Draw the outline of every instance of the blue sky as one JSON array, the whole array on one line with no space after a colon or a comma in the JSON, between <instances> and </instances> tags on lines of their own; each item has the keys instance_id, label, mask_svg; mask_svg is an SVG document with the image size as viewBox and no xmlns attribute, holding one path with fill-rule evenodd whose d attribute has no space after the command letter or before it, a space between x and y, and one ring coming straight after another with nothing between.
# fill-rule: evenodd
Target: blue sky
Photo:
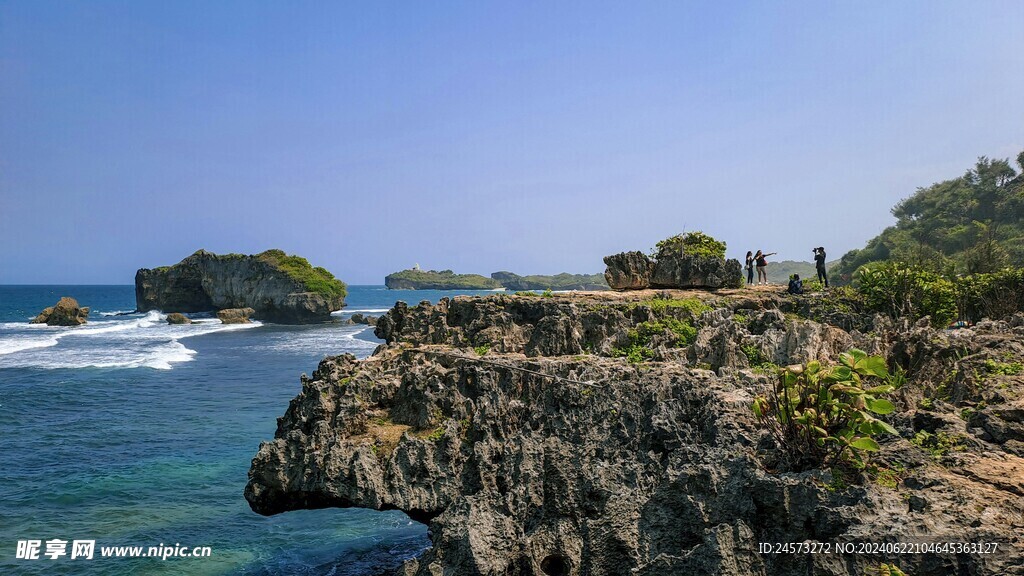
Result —
<instances>
[{"instance_id":1,"label":"blue sky","mask_svg":"<svg viewBox=\"0 0 1024 576\"><path fill-rule=\"evenodd\" d=\"M305 256L351 283L382 283L384 274L411 266L483 273L506 269L522 273L601 272L604 254L647 248L678 231L701 229L726 241L733 257L758 248L809 261L812 246L825 245L833 258L863 243L893 221L888 209L917 188L962 174L978 156L1015 157L1024 147L1024 13L1022 2L357 2L53 2L0 0L0 283L131 283L136 269L174 263L200 247L219 252L258 252L273 246Z\"/></svg>"}]
</instances>

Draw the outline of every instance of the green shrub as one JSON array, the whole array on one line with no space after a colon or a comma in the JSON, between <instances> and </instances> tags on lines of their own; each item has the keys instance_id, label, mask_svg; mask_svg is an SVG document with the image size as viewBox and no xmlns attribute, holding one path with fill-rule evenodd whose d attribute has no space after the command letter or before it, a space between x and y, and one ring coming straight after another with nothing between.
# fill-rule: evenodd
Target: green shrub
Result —
<instances>
[{"instance_id":1,"label":"green shrub","mask_svg":"<svg viewBox=\"0 0 1024 576\"><path fill-rule=\"evenodd\" d=\"M1008 269L992 273L967 275L955 278L956 298L959 318L973 322L977 322L983 318L1002 319L1024 310L1024 269Z\"/></svg>"},{"instance_id":2,"label":"green shrub","mask_svg":"<svg viewBox=\"0 0 1024 576\"><path fill-rule=\"evenodd\" d=\"M659 258L666 256L676 256L684 254L694 256L706 256L725 259L726 243L718 240L700 231L694 231L681 234L657 242L653 256Z\"/></svg>"},{"instance_id":3,"label":"green shrub","mask_svg":"<svg viewBox=\"0 0 1024 576\"><path fill-rule=\"evenodd\" d=\"M877 572L877 576L909 576L901 570L898 566L894 564L889 564L883 563L878 566Z\"/></svg>"},{"instance_id":4,"label":"green shrub","mask_svg":"<svg viewBox=\"0 0 1024 576\"><path fill-rule=\"evenodd\" d=\"M952 282L932 272L897 262L887 262L861 267L856 274L857 289L864 298L866 307L872 311L884 313L894 318L907 317L914 321L928 315L933 326L944 327L957 316L957 304L956 291Z\"/></svg>"},{"instance_id":5,"label":"green shrub","mask_svg":"<svg viewBox=\"0 0 1024 576\"><path fill-rule=\"evenodd\" d=\"M628 362L636 364L641 363L653 357L653 350L645 346L636 344L632 344L626 348L616 348L612 350L612 357L625 357Z\"/></svg>"},{"instance_id":6,"label":"green shrub","mask_svg":"<svg viewBox=\"0 0 1024 576\"><path fill-rule=\"evenodd\" d=\"M489 352L490 348L490 344L484 344L474 348L474 351L480 356L484 356Z\"/></svg>"},{"instance_id":7,"label":"green shrub","mask_svg":"<svg viewBox=\"0 0 1024 576\"><path fill-rule=\"evenodd\" d=\"M777 383L768 394L755 398L752 408L759 421L769 430L789 455L794 469L825 468L840 464L864 467L864 453L879 450L874 436L884 433L896 434L896 430L871 414L888 414L895 409L893 404L880 396L895 390L883 357L869 356L863 351L854 349L840 355L840 364L823 368L818 361L788 367L781 372Z\"/></svg>"}]
</instances>

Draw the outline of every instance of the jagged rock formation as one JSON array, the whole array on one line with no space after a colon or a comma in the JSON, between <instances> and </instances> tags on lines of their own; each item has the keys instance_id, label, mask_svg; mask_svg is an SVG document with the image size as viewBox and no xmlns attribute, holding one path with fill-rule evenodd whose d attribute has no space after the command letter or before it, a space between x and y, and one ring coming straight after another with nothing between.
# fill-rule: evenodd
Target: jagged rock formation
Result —
<instances>
[{"instance_id":1,"label":"jagged rock formation","mask_svg":"<svg viewBox=\"0 0 1024 576\"><path fill-rule=\"evenodd\" d=\"M546 298L508 296L444 299L437 305L397 306L379 320L375 333L387 342L365 361L347 355L324 359L279 421L275 440L263 444L253 461L245 497L260 514L329 506L398 509L429 525L433 547L403 569L405 575L654 575L673 574L854 576L892 562L914 576L1024 573L1024 459L1019 457L1021 376L1011 374L1024 356L1018 326L996 323L952 334L870 318L873 335L801 318L778 309L778 295L726 291L702 295L703 303L678 298L691 293L636 293ZM750 401L770 381L763 364L824 360L854 345L908 367L909 383L893 398L899 408L890 420L902 437L886 437L876 462L894 474L887 482L865 478L847 487L822 470L797 473L777 469L778 448L750 414ZM999 552L990 555L946 550L924 555L761 553L760 542L808 542L1000 542ZM962 374L995 358L995 389ZM956 449L932 450L923 433L960 439ZM639 343L649 351L646 362L631 364L620 352ZM942 392L934 390L935 374L954 369ZM976 403L966 422L956 412L964 398Z\"/></svg>"},{"instance_id":2,"label":"jagged rock formation","mask_svg":"<svg viewBox=\"0 0 1024 576\"><path fill-rule=\"evenodd\" d=\"M192 320L183 314L179 313L168 313L166 320L168 324L177 325L191 324Z\"/></svg>"},{"instance_id":3,"label":"jagged rock formation","mask_svg":"<svg viewBox=\"0 0 1024 576\"><path fill-rule=\"evenodd\" d=\"M344 307L345 285L322 268L314 268L304 259L273 250L251 256L231 254L220 256L200 249L174 266L139 270L135 278L137 309L143 312L156 309L195 312L248 307L254 309L255 317L272 322L294 324L329 321L331 312Z\"/></svg>"},{"instance_id":4,"label":"jagged rock formation","mask_svg":"<svg viewBox=\"0 0 1024 576\"><path fill-rule=\"evenodd\" d=\"M379 317L370 315L365 315L361 313L356 313L351 316L350 321L353 324L360 324L364 325L375 326L377 322Z\"/></svg>"},{"instance_id":5,"label":"jagged rock formation","mask_svg":"<svg viewBox=\"0 0 1024 576\"><path fill-rule=\"evenodd\" d=\"M250 323L250 317L256 312L251 308L244 308L224 309L217 312L218 319L224 324L243 324Z\"/></svg>"},{"instance_id":6,"label":"jagged rock formation","mask_svg":"<svg viewBox=\"0 0 1024 576\"><path fill-rule=\"evenodd\" d=\"M50 326L78 326L87 323L87 319L89 312L89 307L79 307L78 302L74 298L68 297L62 297L55 306L46 308L29 323L38 324L44 323Z\"/></svg>"},{"instance_id":7,"label":"jagged rock formation","mask_svg":"<svg viewBox=\"0 0 1024 576\"><path fill-rule=\"evenodd\" d=\"M735 258L727 260L710 256L681 254L663 255L653 260L641 252L633 251L605 257L604 261L607 267L605 276L610 288L615 289L673 288L737 288L742 285L741 265Z\"/></svg>"}]
</instances>

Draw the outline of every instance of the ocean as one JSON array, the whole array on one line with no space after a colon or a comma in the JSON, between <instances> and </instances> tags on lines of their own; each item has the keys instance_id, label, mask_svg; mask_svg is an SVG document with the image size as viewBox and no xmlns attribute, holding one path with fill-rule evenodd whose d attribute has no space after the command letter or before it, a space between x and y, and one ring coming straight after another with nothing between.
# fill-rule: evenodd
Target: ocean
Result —
<instances>
[{"instance_id":1,"label":"ocean","mask_svg":"<svg viewBox=\"0 0 1024 576\"><path fill-rule=\"evenodd\" d=\"M429 546L425 526L411 521L403 513L352 509L297 511L266 518L251 512L243 496L249 465L261 441L273 438L277 419L300 389L299 374L311 374L323 356L347 353L366 358L380 342L369 327L337 324L290 326L268 324L222 325L213 317L190 325L170 326L159 313L135 314L134 286L0 286L0 574L139 574L364 576L393 567ZM351 286L339 320L358 312L380 316L399 299L412 304L461 293L449 291L390 291L381 286ZM27 324L30 318L65 295L92 309L86 326L63 328ZM161 553L209 547L209 557L102 557L102 551L132 554L130 547L160 547ZM94 541L93 558L70 558L75 541ZM65 555L47 556L48 541L65 541ZM28 541L39 541L38 559L23 559Z\"/></svg>"}]
</instances>

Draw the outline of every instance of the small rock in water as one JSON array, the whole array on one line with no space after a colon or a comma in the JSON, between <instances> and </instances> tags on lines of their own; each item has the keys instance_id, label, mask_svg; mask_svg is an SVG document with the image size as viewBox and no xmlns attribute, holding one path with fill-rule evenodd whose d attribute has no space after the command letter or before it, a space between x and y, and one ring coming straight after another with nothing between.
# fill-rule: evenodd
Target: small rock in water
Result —
<instances>
[{"instance_id":1,"label":"small rock in water","mask_svg":"<svg viewBox=\"0 0 1024 576\"><path fill-rule=\"evenodd\" d=\"M250 316L255 312L253 308L250 308L242 308L224 309L217 312L217 316L223 324L239 324L250 323Z\"/></svg>"},{"instance_id":2,"label":"small rock in water","mask_svg":"<svg viewBox=\"0 0 1024 576\"><path fill-rule=\"evenodd\" d=\"M86 323L89 312L89 307L79 307L78 302L74 298L68 297L62 297L55 306L46 308L35 318L29 323L38 324L44 323L50 326L78 326Z\"/></svg>"},{"instance_id":3,"label":"small rock in water","mask_svg":"<svg viewBox=\"0 0 1024 576\"><path fill-rule=\"evenodd\" d=\"M192 320L183 314L179 313L169 313L166 320L168 324L176 325L185 324L191 324Z\"/></svg>"}]
</instances>

